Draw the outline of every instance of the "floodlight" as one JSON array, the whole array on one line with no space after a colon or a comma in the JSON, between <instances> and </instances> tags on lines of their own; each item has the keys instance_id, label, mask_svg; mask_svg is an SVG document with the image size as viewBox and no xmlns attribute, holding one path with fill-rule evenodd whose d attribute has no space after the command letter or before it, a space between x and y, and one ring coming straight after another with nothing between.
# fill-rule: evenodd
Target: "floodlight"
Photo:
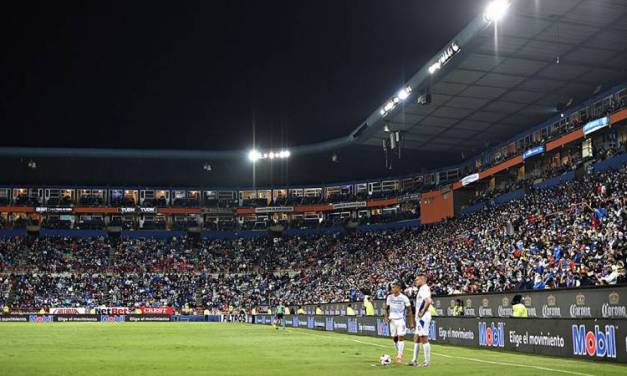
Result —
<instances>
[{"instance_id":1,"label":"floodlight","mask_svg":"<svg viewBox=\"0 0 627 376\"><path fill-rule=\"evenodd\" d=\"M274 152L270 152L269 155L269 159L274 159L275 155Z\"/></svg>"},{"instance_id":2,"label":"floodlight","mask_svg":"<svg viewBox=\"0 0 627 376\"><path fill-rule=\"evenodd\" d=\"M489 3L484 12L484 18L486 22L497 22L501 20L504 16L511 3L507 0L494 0Z\"/></svg>"},{"instance_id":3,"label":"floodlight","mask_svg":"<svg viewBox=\"0 0 627 376\"><path fill-rule=\"evenodd\" d=\"M400 100L404 100L408 98L411 92L411 88L409 87L407 87L400 90L397 95Z\"/></svg>"},{"instance_id":4,"label":"floodlight","mask_svg":"<svg viewBox=\"0 0 627 376\"><path fill-rule=\"evenodd\" d=\"M292 155L291 154L289 150L286 150L282 153L284 153L284 158L288 158Z\"/></svg>"},{"instance_id":5,"label":"floodlight","mask_svg":"<svg viewBox=\"0 0 627 376\"><path fill-rule=\"evenodd\" d=\"M430 66L428 70L430 74L434 74L435 72L441 68L441 64L440 62L436 62Z\"/></svg>"},{"instance_id":6,"label":"floodlight","mask_svg":"<svg viewBox=\"0 0 627 376\"><path fill-rule=\"evenodd\" d=\"M250 161L255 162L261 158L261 155L257 150L253 149L248 153L248 158Z\"/></svg>"}]
</instances>

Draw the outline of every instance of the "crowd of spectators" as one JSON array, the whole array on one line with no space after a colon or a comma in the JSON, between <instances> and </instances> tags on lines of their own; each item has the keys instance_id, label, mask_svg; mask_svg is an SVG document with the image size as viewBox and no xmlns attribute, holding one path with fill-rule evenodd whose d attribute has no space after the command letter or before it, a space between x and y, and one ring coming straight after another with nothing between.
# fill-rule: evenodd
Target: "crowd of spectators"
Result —
<instances>
[{"instance_id":1,"label":"crowd of spectators","mask_svg":"<svg viewBox=\"0 0 627 376\"><path fill-rule=\"evenodd\" d=\"M350 232L297 237L214 240L187 238L172 238L168 240L95 238L81 239L59 238L16 238L0 240L0 303L22 311L37 310L43 307L150 306L189 306L222 309L229 307L260 307L280 301L296 304L360 300L365 293L382 299L390 280L421 271L427 272L432 292L438 295L619 284L625 282L627 203L627 169L624 165L620 170L582 176L570 182L547 189L528 188L525 197L496 207L487 207L474 214L439 224L419 228L382 232Z\"/></svg>"}]
</instances>

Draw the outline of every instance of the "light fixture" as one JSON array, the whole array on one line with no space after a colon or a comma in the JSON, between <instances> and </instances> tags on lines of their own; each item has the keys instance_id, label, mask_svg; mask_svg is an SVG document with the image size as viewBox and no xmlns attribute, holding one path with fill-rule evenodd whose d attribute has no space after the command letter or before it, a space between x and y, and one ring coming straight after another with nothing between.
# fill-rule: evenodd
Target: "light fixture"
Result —
<instances>
[{"instance_id":1,"label":"light fixture","mask_svg":"<svg viewBox=\"0 0 627 376\"><path fill-rule=\"evenodd\" d=\"M260 160L269 159L273 160L276 159L285 159L289 158L291 154L289 150L273 151L266 152L262 153L254 149L248 153L248 159L253 162Z\"/></svg>"},{"instance_id":2,"label":"light fixture","mask_svg":"<svg viewBox=\"0 0 627 376\"><path fill-rule=\"evenodd\" d=\"M248 153L248 159L253 162L255 162L260 159L261 159L262 156L257 150L253 149Z\"/></svg>"},{"instance_id":3,"label":"light fixture","mask_svg":"<svg viewBox=\"0 0 627 376\"><path fill-rule=\"evenodd\" d=\"M405 87L398 92L397 96L400 100L404 100L408 98L411 93L412 90L411 87Z\"/></svg>"},{"instance_id":4,"label":"light fixture","mask_svg":"<svg viewBox=\"0 0 627 376\"><path fill-rule=\"evenodd\" d=\"M497 22L501 20L504 16L506 14L507 10L510 6L510 2L507 0L494 0L489 3L484 12L483 16L485 21L489 23L493 22Z\"/></svg>"}]
</instances>

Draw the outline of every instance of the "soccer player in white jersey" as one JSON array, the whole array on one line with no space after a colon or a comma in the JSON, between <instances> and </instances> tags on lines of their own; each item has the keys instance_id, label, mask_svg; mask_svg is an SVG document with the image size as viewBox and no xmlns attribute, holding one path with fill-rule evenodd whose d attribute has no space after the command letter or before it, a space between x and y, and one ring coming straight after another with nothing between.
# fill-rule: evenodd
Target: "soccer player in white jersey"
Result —
<instances>
[{"instance_id":1,"label":"soccer player in white jersey","mask_svg":"<svg viewBox=\"0 0 627 376\"><path fill-rule=\"evenodd\" d=\"M409 298L405 295L401 293L401 287L400 282L396 281L391 284L391 294L388 295L386 301L386 307L384 321L389 324L390 334L394 341L397 352L396 362L401 364L404 351L404 343L407 327L412 328L414 327L413 314ZM408 326L405 322L405 313L408 320Z\"/></svg>"},{"instance_id":2,"label":"soccer player in white jersey","mask_svg":"<svg viewBox=\"0 0 627 376\"><path fill-rule=\"evenodd\" d=\"M421 273L416 276L415 283L418 290L416 298L416 329L414 337L414 349L412 361L407 365L414 366L421 366L425 367L430 365L430 345L428 339L431 320L431 314L429 309L431 304L431 294L430 289L426 283L426 275ZM421 343L424 353L424 362L420 364L417 363L419 352L419 347Z\"/></svg>"}]
</instances>

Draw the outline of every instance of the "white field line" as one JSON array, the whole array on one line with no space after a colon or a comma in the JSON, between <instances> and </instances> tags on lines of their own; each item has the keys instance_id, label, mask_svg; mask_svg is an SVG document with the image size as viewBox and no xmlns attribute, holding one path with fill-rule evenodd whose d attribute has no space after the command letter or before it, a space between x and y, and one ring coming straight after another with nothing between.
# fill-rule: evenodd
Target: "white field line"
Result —
<instances>
[{"instance_id":1,"label":"white field line","mask_svg":"<svg viewBox=\"0 0 627 376\"><path fill-rule=\"evenodd\" d=\"M449 358L463 360L489 364L516 367L536 369L538 370L555 372L581 376L594 376L589 374L571 371L556 369L545 367L530 365L506 362L491 361L474 358L455 356L440 353L432 352L432 354ZM389 346L380 345L376 343L366 342L350 338L323 335L301 331L297 333L308 335L341 340L348 340L362 344L384 348Z\"/></svg>"}]
</instances>

